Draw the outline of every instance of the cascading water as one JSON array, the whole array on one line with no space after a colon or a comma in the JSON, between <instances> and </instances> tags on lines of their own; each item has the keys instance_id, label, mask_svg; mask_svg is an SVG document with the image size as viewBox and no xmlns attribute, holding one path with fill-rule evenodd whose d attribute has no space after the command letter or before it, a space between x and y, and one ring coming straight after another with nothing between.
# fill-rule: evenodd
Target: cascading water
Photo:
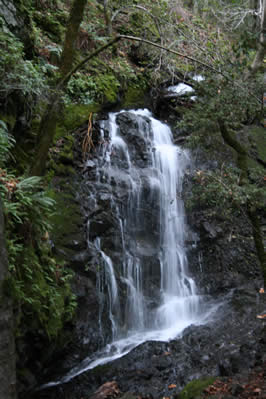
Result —
<instances>
[{"instance_id":1,"label":"cascading water","mask_svg":"<svg viewBox=\"0 0 266 399\"><path fill-rule=\"evenodd\" d=\"M121 224L122 237L127 236L130 240L130 247L134 241L136 247L141 245L141 241L138 237L138 232L141 232L143 222L141 205L143 194L149 192L150 202L157 205L157 221L160 227L158 242L159 250L160 276L160 286L157 293L158 298L152 298L158 306L149 306L151 301L145 287L150 277L145 271L146 265L136 253L132 253L127 245L123 244L123 267L119 277L127 284L126 325L126 333L124 324L118 319L117 324L123 324L123 329L117 327L117 338L123 339L126 334L127 340L131 334L133 342L141 335L141 341L149 339L168 340L174 337L190 324L198 321L199 309L199 298L196 294L196 289L194 281L188 274L184 238L186 230L183 203L180 197L184 172L189 163L188 152L179 148L172 143L172 133L168 126L153 118L148 110L139 110L130 112L137 117L138 129L145 141L148 154L148 168L152 173L146 173L145 185L143 181L143 174L132 162L127 144L119 134L119 127L115 121L117 114L110 114L108 123L109 127L111 143L109 152L118 151L126 161L131 188L128 203L126 207L124 220ZM116 163L111 161L112 156L108 156L106 166L107 176L109 168L117 168Z\"/></svg>"},{"instance_id":2,"label":"cascading water","mask_svg":"<svg viewBox=\"0 0 266 399\"><path fill-rule=\"evenodd\" d=\"M167 125L153 118L147 109L127 112L111 113L107 121L101 121L102 139L104 143L97 174L97 179L109 182L113 189L112 206L119 221L119 240L121 244L120 262L114 262L101 246L101 238L94 238L94 244L98 251L102 266L98 281L99 295L105 298L106 306L112 332L111 342L93 357L87 358L59 382L66 382L87 370L120 357L147 340L168 341L175 338L189 325L201 323L204 317L200 308L194 280L189 276L185 246L186 227L183 203L181 196L183 176L190 162L188 151L173 145L171 130ZM118 179L122 181L127 190L127 199L118 203L115 199L115 192ZM121 128L122 122L129 125L127 131ZM138 150L133 151L132 139ZM109 137L105 139L107 130Z\"/></svg>"}]
</instances>

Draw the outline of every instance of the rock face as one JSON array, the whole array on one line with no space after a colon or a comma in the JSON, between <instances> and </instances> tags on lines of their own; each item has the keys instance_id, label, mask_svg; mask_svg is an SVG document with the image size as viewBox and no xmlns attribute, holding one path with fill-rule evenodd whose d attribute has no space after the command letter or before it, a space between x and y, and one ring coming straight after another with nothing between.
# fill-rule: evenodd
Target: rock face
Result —
<instances>
[{"instance_id":1,"label":"rock face","mask_svg":"<svg viewBox=\"0 0 266 399\"><path fill-rule=\"evenodd\" d=\"M265 322L255 316L266 310L265 295L259 294L262 278L255 254L250 227L244 218L238 216L232 221L210 214L208 210L196 206L187 213L190 229L186 233L187 246L190 270L196 281L200 293L212 312L212 316L207 324L188 326L180 336L169 342L145 342L123 357L107 364L85 372L66 383L44 389L31 396L37 399L71 398L78 399L92 395L102 385L111 381L116 381L117 395L135 395L158 398L177 394L185 384L194 378L209 375L227 376L261 364L266 360ZM104 290L96 296L101 270L104 266L101 251L113 261L115 273L119 273L123 243L129 236L121 237L121 218L129 199L128 161L125 152L119 147L110 160L106 158L109 141L106 124L99 121L94 133L98 131L98 146L87 162L85 167L80 169L83 181L79 197L85 219L86 247L73 244L76 249L70 261L76 270L77 276L74 287L79 299L79 307L73 342L67 349L64 362L58 365L53 377L47 377L46 380L57 380L54 375L63 376L65 372L85 358L110 339L112 326L108 314L108 304L104 298L109 294ZM150 160L147 144L138 133L137 122L133 115L126 111L117 117L121 135L130 149L132 162L139 168L143 189L139 204L142 209L140 226L133 231L137 241L128 242L128 250L142 259L151 275L148 288L151 301L158 286L158 277L160 273L159 256L159 240L160 226L153 222L158 201L149 195L149 186L145 186ZM101 166L106 162L111 162L108 176L101 172ZM188 177L185 187L184 198L189 194L190 185ZM120 281L118 289L122 297L126 287ZM143 122L149 130L149 121L144 118Z\"/></svg>"},{"instance_id":2,"label":"rock face","mask_svg":"<svg viewBox=\"0 0 266 399\"><path fill-rule=\"evenodd\" d=\"M28 53L29 51L32 52L32 39L30 36L30 30L31 22L28 15L22 12L19 8L19 4L12 0L0 0L0 14L9 30L16 35L21 39L25 47L25 52Z\"/></svg>"},{"instance_id":3,"label":"rock face","mask_svg":"<svg viewBox=\"0 0 266 399\"><path fill-rule=\"evenodd\" d=\"M7 276L8 267L4 236L4 220L2 210L2 204L0 200L0 397L7 399L14 399L17 397L16 392L16 359L15 346L14 325L12 305L10 300L6 295L3 289L3 283Z\"/></svg>"}]
</instances>

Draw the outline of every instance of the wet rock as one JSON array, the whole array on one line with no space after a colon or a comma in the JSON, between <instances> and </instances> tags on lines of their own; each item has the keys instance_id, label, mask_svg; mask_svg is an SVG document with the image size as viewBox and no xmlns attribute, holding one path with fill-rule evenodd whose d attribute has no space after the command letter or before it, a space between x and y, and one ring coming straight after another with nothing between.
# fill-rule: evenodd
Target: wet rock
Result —
<instances>
[{"instance_id":1,"label":"wet rock","mask_svg":"<svg viewBox=\"0 0 266 399\"><path fill-rule=\"evenodd\" d=\"M86 163L85 167L90 170L93 169L95 169L97 166L95 162L91 160L88 160Z\"/></svg>"},{"instance_id":2,"label":"wet rock","mask_svg":"<svg viewBox=\"0 0 266 399\"><path fill-rule=\"evenodd\" d=\"M85 236L84 233L78 232L72 237L68 237L65 247L71 249L75 251L78 251L83 250L87 248L87 244L85 240Z\"/></svg>"},{"instance_id":3,"label":"wet rock","mask_svg":"<svg viewBox=\"0 0 266 399\"><path fill-rule=\"evenodd\" d=\"M121 399L138 399L138 397L132 393L131 392L127 392L121 396Z\"/></svg>"},{"instance_id":4,"label":"wet rock","mask_svg":"<svg viewBox=\"0 0 266 399\"><path fill-rule=\"evenodd\" d=\"M94 216L94 217L90 222L89 234L90 240L92 240L97 237L104 233L106 233L110 228L114 226L115 222L112 216L106 212L102 212Z\"/></svg>"},{"instance_id":5,"label":"wet rock","mask_svg":"<svg viewBox=\"0 0 266 399\"><path fill-rule=\"evenodd\" d=\"M13 1L0 0L0 10L1 10L0 14L3 18L8 26L13 28L18 26L19 24L19 22L17 18L17 13L15 5L14 7Z\"/></svg>"},{"instance_id":6,"label":"wet rock","mask_svg":"<svg viewBox=\"0 0 266 399\"><path fill-rule=\"evenodd\" d=\"M147 143L143 137L139 130L139 124L143 125L146 130L150 129L150 123L147 117L139 117L129 112L125 112L118 115L116 121L120 128L119 132L124 139L127 143L131 156L132 161L141 168L145 167L149 159L148 152Z\"/></svg>"},{"instance_id":7,"label":"wet rock","mask_svg":"<svg viewBox=\"0 0 266 399\"><path fill-rule=\"evenodd\" d=\"M219 226L215 226L206 221L202 223L202 225L205 231L208 235L209 238L216 238L220 233L221 235L223 231L221 227Z\"/></svg>"},{"instance_id":8,"label":"wet rock","mask_svg":"<svg viewBox=\"0 0 266 399\"><path fill-rule=\"evenodd\" d=\"M75 254L71 259L71 264L75 267L85 267L85 266L91 258L91 254L86 250L83 251Z\"/></svg>"}]
</instances>

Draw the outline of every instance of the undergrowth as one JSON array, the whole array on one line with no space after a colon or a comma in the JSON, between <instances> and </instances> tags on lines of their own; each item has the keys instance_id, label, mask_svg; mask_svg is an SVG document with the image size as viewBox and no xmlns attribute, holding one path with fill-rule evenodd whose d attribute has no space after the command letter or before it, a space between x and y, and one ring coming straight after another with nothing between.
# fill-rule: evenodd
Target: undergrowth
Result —
<instances>
[{"instance_id":1,"label":"undergrowth","mask_svg":"<svg viewBox=\"0 0 266 399\"><path fill-rule=\"evenodd\" d=\"M2 120L0 126L0 194L3 205L6 227L6 238L9 266L9 276L5 284L8 295L13 298L14 307L16 319L17 335L22 335L28 330L42 331L50 339L58 336L65 322L72 318L76 304L75 298L71 291L70 283L72 278L72 273L66 269L63 263L58 261L52 254L52 247L49 235L51 228L50 219L54 211L55 203L47 194L43 188L41 178L37 177L18 176L6 168L6 162L11 155L10 151L14 145L14 141L8 134L7 127Z\"/></svg>"}]
</instances>

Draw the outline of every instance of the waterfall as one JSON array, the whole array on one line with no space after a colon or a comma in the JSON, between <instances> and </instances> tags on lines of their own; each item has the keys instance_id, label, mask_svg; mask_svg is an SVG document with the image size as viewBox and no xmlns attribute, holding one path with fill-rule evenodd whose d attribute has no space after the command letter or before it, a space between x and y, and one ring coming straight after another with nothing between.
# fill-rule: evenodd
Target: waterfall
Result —
<instances>
[{"instance_id":1,"label":"waterfall","mask_svg":"<svg viewBox=\"0 0 266 399\"><path fill-rule=\"evenodd\" d=\"M104 305L109 318L111 332L109 336L110 342L100 351L86 359L60 381L66 382L85 371L120 357L147 340L168 341L175 338L187 327L192 324L199 324L202 320L199 298L194 280L189 274L185 243L185 238L187 229L181 192L184 174L190 163L189 152L173 144L172 133L167 125L154 118L148 110L136 110L127 112L109 113L109 119L101 122L102 150L98 158L97 180L107 182L112 189L111 206L118 222L117 237L121 250L119 260L114 261L111 254L106 251L100 237L93 239L101 260L98 285L100 297L104 299L101 310L102 316ZM127 196L118 202L117 195L118 186Z\"/></svg>"},{"instance_id":2,"label":"waterfall","mask_svg":"<svg viewBox=\"0 0 266 399\"><path fill-rule=\"evenodd\" d=\"M187 326L197 322L199 313L199 298L196 293L196 286L194 280L189 276L185 246L185 234L186 228L183 202L181 198L182 186L184 173L190 162L188 152L174 145L170 128L166 125L152 117L151 113L146 110L129 111L137 118L138 130L144 141L148 159L146 167L141 170L131 159L130 151L125 139L119 133L119 126L115 121L119 114L111 113L107 122L103 123L103 129L107 128L110 133L110 143L108 154L104 154L105 160L104 173L108 176L120 167L121 159L124 159L130 187L128 201L125 207L123 221L120 217L121 239L123 243L123 260L122 268L119 272L120 278L127 286L126 307L126 313L125 320L116 319L116 338L120 340L132 338L135 344L141 334L141 341L148 339L168 340L175 337ZM152 243L159 248L158 253L160 268L160 283L156 294L157 298L150 298L146 287L150 277L146 272L145 260L138 256L142 246L141 237L143 218L143 212L142 207L144 192L147 198L147 190L150 203L158 207L156 218L159 225L159 234L158 243ZM119 162L112 161L113 152L119 154ZM115 286L110 280L109 289ZM125 241L125 235L130 242L130 246ZM113 320L113 315L111 311L109 319ZM145 182L143 176L143 169L145 169Z\"/></svg>"}]
</instances>

